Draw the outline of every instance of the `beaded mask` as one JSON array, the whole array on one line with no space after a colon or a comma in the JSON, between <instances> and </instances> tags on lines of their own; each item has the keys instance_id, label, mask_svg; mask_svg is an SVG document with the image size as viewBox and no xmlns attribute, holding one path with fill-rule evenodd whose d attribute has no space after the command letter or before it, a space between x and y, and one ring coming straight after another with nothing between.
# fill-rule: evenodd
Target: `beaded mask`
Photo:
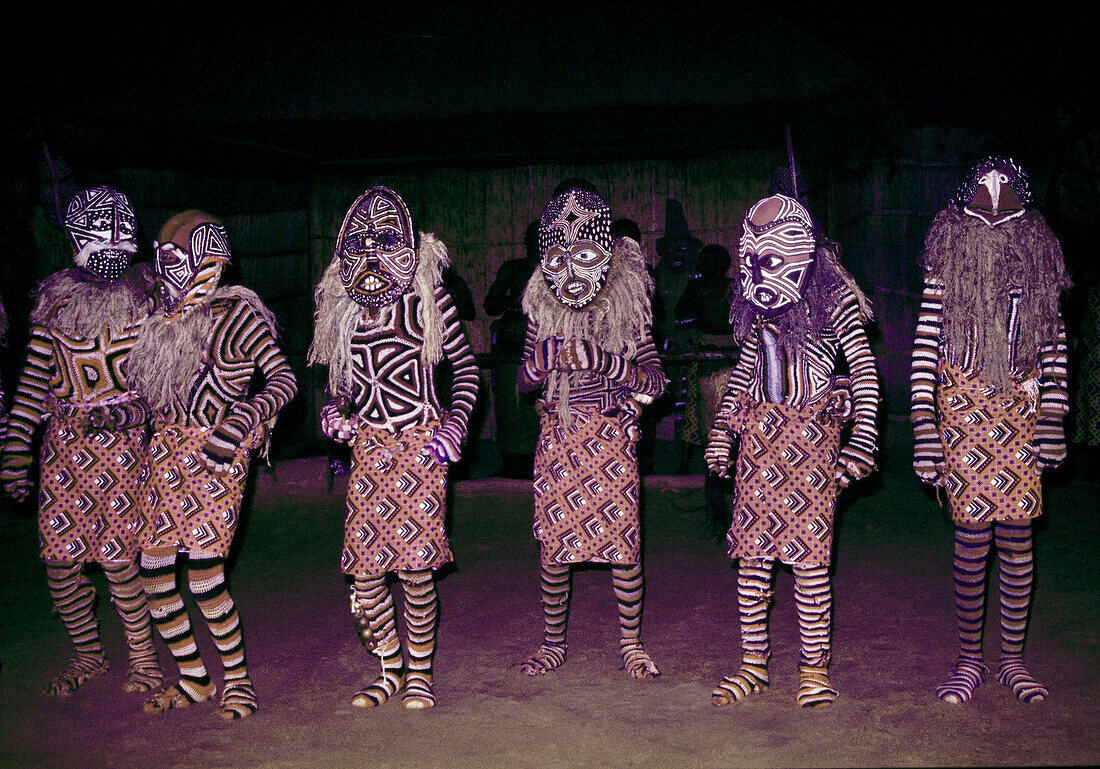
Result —
<instances>
[{"instance_id":1,"label":"beaded mask","mask_svg":"<svg viewBox=\"0 0 1100 769\"><path fill-rule=\"evenodd\" d=\"M579 188L571 188L552 200L545 209L539 221L538 241L542 273L553 295L564 305L576 309L586 306L596 298L603 286L610 263L612 246L610 208L596 193Z\"/></svg>"},{"instance_id":2,"label":"beaded mask","mask_svg":"<svg viewBox=\"0 0 1100 769\"><path fill-rule=\"evenodd\" d=\"M136 239L136 219L132 205L125 195L105 186L99 186L76 192L66 209L65 224L74 248L74 263L83 274L95 280L114 281L121 277L128 269L132 255L137 251Z\"/></svg>"},{"instance_id":3,"label":"beaded mask","mask_svg":"<svg viewBox=\"0 0 1100 769\"><path fill-rule=\"evenodd\" d=\"M418 264L416 233L408 207L397 193L383 185L369 188L358 198L347 213L338 236L336 253L341 259L340 279L349 296L363 306L377 308L391 305L412 286Z\"/></svg>"}]
</instances>

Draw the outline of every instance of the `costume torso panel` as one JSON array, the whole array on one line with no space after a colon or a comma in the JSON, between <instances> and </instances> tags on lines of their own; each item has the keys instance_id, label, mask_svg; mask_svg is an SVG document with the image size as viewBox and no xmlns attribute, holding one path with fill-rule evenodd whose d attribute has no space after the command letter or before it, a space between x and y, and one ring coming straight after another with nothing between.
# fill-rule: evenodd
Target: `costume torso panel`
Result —
<instances>
[{"instance_id":1,"label":"costume torso panel","mask_svg":"<svg viewBox=\"0 0 1100 769\"><path fill-rule=\"evenodd\" d=\"M65 401L92 402L124 393L127 389L124 373L124 360L136 337L136 326L127 328L120 334L112 334L107 328L99 336L83 339L69 336L58 330L41 330L41 337L36 333L33 338L47 340L52 349L52 374L49 391L59 400Z\"/></svg>"},{"instance_id":2,"label":"costume torso panel","mask_svg":"<svg viewBox=\"0 0 1100 769\"><path fill-rule=\"evenodd\" d=\"M420 354L424 343L424 331L417 312L419 298L410 290L391 306L379 310L379 322L375 325L362 322L353 335L351 350L354 361L353 372L355 411L372 426L392 430L400 430L407 426L439 418L439 406L434 388L434 367L424 366Z\"/></svg>"}]
</instances>

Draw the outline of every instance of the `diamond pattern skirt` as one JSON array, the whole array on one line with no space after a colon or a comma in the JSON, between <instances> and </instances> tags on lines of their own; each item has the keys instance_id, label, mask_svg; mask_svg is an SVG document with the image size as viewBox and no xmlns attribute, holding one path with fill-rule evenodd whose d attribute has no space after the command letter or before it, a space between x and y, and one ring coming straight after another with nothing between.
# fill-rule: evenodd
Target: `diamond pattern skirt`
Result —
<instances>
[{"instance_id":1,"label":"diamond pattern skirt","mask_svg":"<svg viewBox=\"0 0 1100 769\"><path fill-rule=\"evenodd\" d=\"M1009 393L997 393L975 376L966 374L956 367L946 364L941 369L937 400L946 468L944 479L952 520L960 524L1026 520L1041 516L1042 508L1038 453L1034 445L1034 400L1020 387Z\"/></svg>"},{"instance_id":2,"label":"diamond pattern skirt","mask_svg":"<svg viewBox=\"0 0 1100 769\"><path fill-rule=\"evenodd\" d=\"M138 551L138 533L141 528L139 503L142 465L147 450L144 425L127 428L86 430L78 423L55 411L49 419L41 448L41 474L38 522L41 558L48 562L96 562L134 560Z\"/></svg>"},{"instance_id":3,"label":"diamond pattern skirt","mask_svg":"<svg viewBox=\"0 0 1100 769\"><path fill-rule=\"evenodd\" d=\"M830 563L837 486L835 470L839 455L840 429L836 423L825 424L818 419L818 409L808 408L800 409L782 404L747 401L738 416L740 444L736 463L733 520L727 536L729 558L774 558L784 563L811 566L824 566Z\"/></svg>"},{"instance_id":4,"label":"diamond pattern skirt","mask_svg":"<svg viewBox=\"0 0 1100 769\"><path fill-rule=\"evenodd\" d=\"M618 417L605 415L595 410L574 406L571 410L572 428L566 431L556 413L544 412L541 417L541 429L534 460L534 536L540 542L541 564L552 565L592 562L632 565L640 562L639 476L635 445L626 434Z\"/></svg>"},{"instance_id":5,"label":"diamond pattern skirt","mask_svg":"<svg viewBox=\"0 0 1100 769\"><path fill-rule=\"evenodd\" d=\"M199 461L198 457L209 436L210 429L157 422L150 444L149 475L142 499L141 510L144 526L142 537L142 550L170 548L189 551L198 551L223 558L228 554L239 519L249 460L249 448L238 447L226 474L215 474Z\"/></svg>"},{"instance_id":6,"label":"diamond pattern skirt","mask_svg":"<svg viewBox=\"0 0 1100 769\"><path fill-rule=\"evenodd\" d=\"M445 528L447 465L438 463L427 449L437 422L425 426L410 428L395 434L361 424L351 444L352 458L347 495L344 544L341 556L342 573L358 576L381 576L390 571L435 569L453 560Z\"/></svg>"}]
</instances>

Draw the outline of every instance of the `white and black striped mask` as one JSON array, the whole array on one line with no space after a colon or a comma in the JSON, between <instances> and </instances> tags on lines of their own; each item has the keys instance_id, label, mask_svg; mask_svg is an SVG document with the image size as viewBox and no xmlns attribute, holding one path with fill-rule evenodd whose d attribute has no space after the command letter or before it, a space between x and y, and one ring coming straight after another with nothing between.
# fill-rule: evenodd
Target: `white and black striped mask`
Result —
<instances>
[{"instance_id":1,"label":"white and black striped mask","mask_svg":"<svg viewBox=\"0 0 1100 769\"><path fill-rule=\"evenodd\" d=\"M787 310L800 300L813 268L816 243L814 235L815 225L808 211L795 199L782 195L773 195L757 202L747 212L739 245L739 273L743 297L765 316L775 316Z\"/></svg>"}]
</instances>

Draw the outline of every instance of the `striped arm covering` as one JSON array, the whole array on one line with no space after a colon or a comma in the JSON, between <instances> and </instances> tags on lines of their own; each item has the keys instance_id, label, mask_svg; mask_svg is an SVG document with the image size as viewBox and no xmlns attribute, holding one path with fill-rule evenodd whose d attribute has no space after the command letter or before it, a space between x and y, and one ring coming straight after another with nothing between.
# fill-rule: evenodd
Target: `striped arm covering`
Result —
<instances>
[{"instance_id":1,"label":"striped arm covering","mask_svg":"<svg viewBox=\"0 0 1100 769\"><path fill-rule=\"evenodd\" d=\"M523 359L518 375L519 390L530 393L543 387L553 371L570 372L570 405L591 407L601 411L620 405L629 398L647 403L660 396L668 385L650 329L644 330L633 357L610 352L591 341L553 337L538 341L538 326L530 320L527 331ZM544 393L543 404L550 404L550 393Z\"/></svg>"},{"instance_id":2,"label":"striped arm covering","mask_svg":"<svg viewBox=\"0 0 1100 769\"><path fill-rule=\"evenodd\" d=\"M461 457L461 450L468 437L468 424L479 391L479 371L468 339L454 303L443 287L437 287L435 297L442 310L445 333L442 352L452 366L451 401L448 410L442 415L440 427L433 439L431 446L433 452L440 461L457 462ZM429 397L436 398L433 386L429 392Z\"/></svg>"},{"instance_id":3,"label":"striped arm covering","mask_svg":"<svg viewBox=\"0 0 1100 769\"><path fill-rule=\"evenodd\" d=\"M928 278L925 284L915 332L911 362L911 417L915 438L913 467L916 473L924 482L933 483L945 470L944 451L939 433L935 400L941 354L943 284L937 280Z\"/></svg>"},{"instance_id":4,"label":"striped arm covering","mask_svg":"<svg viewBox=\"0 0 1100 769\"><path fill-rule=\"evenodd\" d=\"M256 434L255 445L261 445L279 412L296 394L297 386L294 374L276 339L275 331L250 302L237 296L232 295L214 300L215 321L208 350L211 361L195 382L185 412L177 402L169 408L168 420L181 424L214 428L202 453L207 466L217 473L228 469L237 448L251 435ZM263 374L264 384L253 396L248 397L248 387L257 368Z\"/></svg>"},{"instance_id":5,"label":"striped arm covering","mask_svg":"<svg viewBox=\"0 0 1100 769\"><path fill-rule=\"evenodd\" d=\"M36 325L31 328L26 360L13 398L0 472L6 492L19 500L28 493L30 486L29 471L33 462L32 451L33 436L45 415L44 403L51 390L51 380L55 377L54 350L51 338L44 327Z\"/></svg>"},{"instance_id":6,"label":"striped arm covering","mask_svg":"<svg viewBox=\"0 0 1100 769\"><path fill-rule=\"evenodd\" d=\"M1067 381L1068 362L1066 338L1064 324L1060 323L1054 340L1042 346L1039 351L1040 388L1035 431L1035 441L1043 467L1057 467L1067 457L1067 447L1063 426L1064 418L1069 409L1069 399Z\"/></svg>"},{"instance_id":7,"label":"striped arm covering","mask_svg":"<svg viewBox=\"0 0 1100 769\"><path fill-rule=\"evenodd\" d=\"M841 449L841 462L847 466L847 472L853 479L865 476L873 469L875 453L877 449L878 431L876 422L880 397L877 369L855 296L849 293L844 302L838 305L832 324L848 364L851 381L854 424L848 441Z\"/></svg>"}]
</instances>

